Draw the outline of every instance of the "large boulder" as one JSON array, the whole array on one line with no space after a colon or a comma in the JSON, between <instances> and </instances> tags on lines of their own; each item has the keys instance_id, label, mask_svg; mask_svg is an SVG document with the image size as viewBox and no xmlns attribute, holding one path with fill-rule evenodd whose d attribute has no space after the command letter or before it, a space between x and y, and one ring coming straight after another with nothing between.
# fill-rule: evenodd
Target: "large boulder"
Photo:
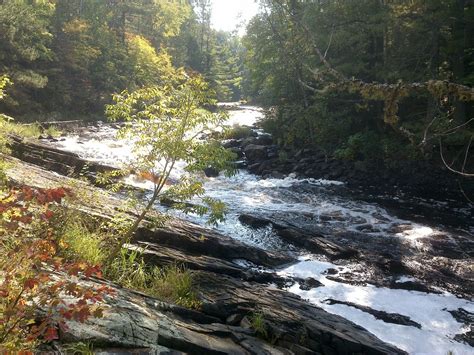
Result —
<instances>
[{"instance_id":1,"label":"large boulder","mask_svg":"<svg viewBox=\"0 0 474 355\"><path fill-rule=\"evenodd\" d=\"M205 172L206 177L218 177L219 175L219 170L213 167L208 167L204 169L204 174Z\"/></svg>"},{"instance_id":2,"label":"large boulder","mask_svg":"<svg viewBox=\"0 0 474 355\"><path fill-rule=\"evenodd\" d=\"M258 217L256 216L245 214L243 214L239 216L239 221L243 224L249 226L253 228L260 228L265 227L269 225L271 225L271 221L267 219Z\"/></svg>"},{"instance_id":3,"label":"large boulder","mask_svg":"<svg viewBox=\"0 0 474 355\"><path fill-rule=\"evenodd\" d=\"M264 160L268 158L268 154L266 146L250 144L244 149L245 154L249 162L259 162Z\"/></svg>"}]
</instances>

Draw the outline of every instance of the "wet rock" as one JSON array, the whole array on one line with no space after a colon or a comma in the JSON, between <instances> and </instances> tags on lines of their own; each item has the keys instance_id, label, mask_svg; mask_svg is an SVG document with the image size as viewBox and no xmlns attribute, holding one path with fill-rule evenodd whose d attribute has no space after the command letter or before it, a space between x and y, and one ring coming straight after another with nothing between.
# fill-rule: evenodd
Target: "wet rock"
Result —
<instances>
[{"instance_id":1,"label":"wet rock","mask_svg":"<svg viewBox=\"0 0 474 355\"><path fill-rule=\"evenodd\" d=\"M474 313L469 312L462 308L460 308L456 310L452 310L448 311L458 322L463 323L469 325L474 325Z\"/></svg>"},{"instance_id":2,"label":"wet rock","mask_svg":"<svg viewBox=\"0 0 474 355\"><path fill-rule=\"evenodd\" d=\"M226 320L226 324L234 326L238 326L241 322L244 316L242 315L244 314L231 314Z\"/></svg>"},{"instance_id":3,"label":"wet rock","mask_svg":"<svg viewBox=\"0 0 474 355\"><path fill-rule=\"evenodd\" d=\"M421 324L418 323L410 319L410 317L394 313L390 313L383 311L375 310L369 307L360 305L350 302L341 301L330 299L324 301L330 305L340 304L355 308L372 315L377 319L381 320L386 323L390 323L395 324L415 327L421 329Z\"/></svg>"},{"instance_id":4,"label":"wet rock","mask_svg":"<svg viewBox=\"0 0 474 355\"><path fill-rule=\"evenodd\" d=\"M240 148L241 146L244 150L247 146L257 144L256 141L257 143L256 137L250 137L243 139L240 143Z\"/></svg>"},{"instance_id":5,"label":"wet rock","mask_svg":"<svg viewBox=\"0 0 474 355\"><path fill-rule=\"evenodd\" d=\"M310 149L301 149L295 154L295 158L298 159L302 159L300 158L306 157L313 154L312 150Z\"/></svg>"},{"instance_id":6,"label":"wet rock","mask_svg":"<svg viewBox=\"0 0 474 355\"><path fill-rule=\"evenodd\" d=\"M95 176L94 174L119 170L117 168L81 159L77 154L60 150L38 141L28 140L16 136L12 136L9 143L13 156L23 161L37 165L60 174L69 176L74 175L78 176L85 171L89 172L91 177Z\"/></svg>"},{"instance_id":7,"label":"wet rock","mask_svg":"<svg viewBox=\"0 0 474 355\"><path fill-rule=\"evenodd\" d=\"M405 290L421 292L430 293L442 293L439 291L437 291L419 282L413 281L408 281L404 282L395 282L391 283L390 287L396 289L401 289Z\"/></svg>"},{"instance_id":8,"label":"wet rock","mask_svg":"<svg viewBox=\"0 0 474 355\"><path fill-rule=\"evenodd\" d=\"M267 134L261 134L263 135L259 135L255 140L253 144L260 145L268 146L273 144L273 139L271 135Z\"/></svg>"},{"instance_id":9,"label":"wet rock","mask_svg":"<svg viewBox=\"0 0 474 355\"><path fill-rule=\"evenodd\" d=\"M362 225L356 226L356 229L361 232L368 233L373 233L380 232L380 230L376 228L372 225L368 224L364 224Z\"/></svg>"},{"instance_id":10,"label":"wet rock","mask_svg":"<svg viewBox=\"0 0 474 355\"><path fill-rule=\"evenodd\" d=\"M248 166L248 171L255 174L260 171L261 171L261 165L263 164L259 163L255 163Z\"/></svg>"},{"instance_id":11,"label":"wet rock","mask_svg":"<svg viewBox=\"0 0 474 355\"><path fill-rule=\"evenodd\" d=\"M181 352L198 354L226 354L230 353L241 354L249 353L248 343L251 343L254 353L269 354L288 354L285 350L269 344L255 337L253 333L241 327L232 327L222 323L219 319L205 315L204 313L186 309L165 303L129 290L119 288L109 285L115 291L113 297L106 297L105 301L106 305L104 318L91 318L85 324L71 321L67 322L68 328L61 333L60 340L74 342L87 340L105 347L111 346L119 349L134 348L147 349L148 353L156 353L167 349ZM99 280L94 283L100 285ZM95 284L88 281L88 285Z\"/></svg>"},{"instance_id":12,"label":"wet rock","mask_svg":"<svg viewBox=\"0 0 474 355\"><path fill-rule=\"evenodd\" d=\"M337 269L331 268L329 269L327 269L324 273L324 274L329 275L335 275L339 273Z\"/></svg>"},{"instance_id":13,"label":"wet rock","mask_svg":"<svg viewBox=\"0 0 474 355\"><path fill-rule=\"evenodd\" d=\"M170 219L163 227L157 228L148 227L144 226L140 227L132 240L132 243L148 243L166 246L183 251L187 254L194 255L204 255L211 257L225 260L231 262L237 259L250 261L255 264L268 267L281 265L289 262L294 259L284 254L271 252L243 244L231 238L206 228L178 219Z\"/></svg>"},{"instance_id":14,"label":"wet rock","mask_svg":"<svg viewBox=\"0 0 474 355\"><path fill-rule=\"evenodd\" d=\"M247 225L253 228L262 228L271 225L272 222L270 220L263 218L246 214L243 214L239 216L239 221L243 224Z\"/></svg>"},{"instance_id":15,"label":"wet rock","mask_svg":"<svg viewBox=\"0 0 474 355\"><path fill-rule=\"evenodd\" d=\"M340 246L320 236L310 235L304 232L289 228L285 228L283 229L277 229L276 233L283 239L297 246L300 246L312 252L328 256L331 260L342 259L347 259L358 256L358 252L353 249Z\"/></svg>"},{"instance_id":16,"label":"wet rock","mask_svg":"<svg viewBox=\"0 0 474 355\"><path fill-rule=\"evenodd\" d=\"M322 287L325 285L315 279L310 277L310 278L305 279L301 280L295 280L299 283L299 287L301 290L308 291L315 288Z\"/></svg>"},{"instance_id":17,"label":"wet rock","mask_svg":"<svg viewBox=\"0 0 474 355\"><path fill-rule=\"evenodd\" d=\"M454 340L460 342L465 343L471 346L472 347L474 347L474 326L471 325L470 329L466 332L465 333L457 334L454 338Z\"/></svg>"},{"instance_id":18,"label":"wet rock","mask_svg":"<svg viewBox=\"0 0 474 355\"><path fill-rule=\"evenodd\" d=\"M465 324L468 331L460 334L458 334L453 338L457 341L462 342L474 347L474 314L463 309L459 308L460 309L448 311L458 322Z\"/></svg>"},{"instance_id":19,"label":"wet rock","mask_svg":"<svg viewBox=\"0 0 474 355\"><path fill-rule=\"evenodd\" d=\"M267 152L267 148L265 146L259 145L249 144L251 145L246 146L244 150L244 152L249 162L259 162L265 160L268 156Z\"/></svg>"},{"instance_id":20,"label":"wet rock","mask_svg":"<svg viewBox=\"0 0 474 355\"><path fill-rule=\"evenodd\" d=\"M239 147L241 143L242 142L236 139L229 139L231 140L227 140L223 142L222 141L222 146L227 149L238 147Z\"/></svg>"},{"instance_id":21,"label":"wet rock","mask_svg":"<svg viewBox=\"0 0 474 355\"><path fill-rule=\"evenodd\" d=\"M235 163L234 161L235 168L238 169L244 169L248 167L248 165L246 161L236 161Z\"/></svg>"},{"instance_id":22,"label":"wet rock","mask_svg":"<svg viewBox=\"0 0 474 355\"><path fill-rule=\"evenodd\" d=\"M372 261L379 267L383 270L387 271L390 274L402 274L409 273L409 272L404 262L397 257L392 255L387 256L382 255Z\"/></svg>"},{"instance_id":23,"label":"wet rock","mask_svg":"<svg viewBox=\"0 0 474 355\"><path fill-rule=\"evenodd\" d=\"M204 169L204 174L205 172L206 177L218 177L219 175L219 171L216 169L212 167L209 167Z\"/></svg>"},{"instance_id":24,"label":"wet rock","mask_svg":"<svg viewBox=\"0 0 474 355\"><path fill-rule=\"evenodd\" d=\"M267 175L267 178L278 179L284 179L286 176L283 174L276 171L275 171L271 172L271 173Z\"/></svg>"},{"instance_id":25,"label":"wet rock","mask_svg":"<svg viewBox=\"0 0 474 355\"><path fill-rule=\"evenodd\" d=\"M241 148L239 147L231 147L233 148L228 149L236 155L239 159L244 157L244 154Z\"/></svg>"}]
</instances>

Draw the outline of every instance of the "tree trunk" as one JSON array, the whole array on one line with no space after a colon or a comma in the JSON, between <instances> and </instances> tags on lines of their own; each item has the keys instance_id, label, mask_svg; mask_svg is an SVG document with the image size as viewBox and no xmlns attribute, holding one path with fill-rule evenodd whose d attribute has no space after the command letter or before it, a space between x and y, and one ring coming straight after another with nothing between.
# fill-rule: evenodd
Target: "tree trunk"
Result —
<instances>
[{"instance_id":1,"label":"tree trunk","mask_svg":"<svg viewBox=\"0 0 474 355\"><path fill-rule=\"evenodd\" d=\"M455 21L453 25L453 41L455 45L455 49L453 55L453 67L454 81L461 84L465 75L465 51L467 39L465 16L465 12L466 0L456 0L456 14ZM461 124L466 122L466 105L463 101L456 100L455 105L455 118L456 122Z\"/></svg>"}]
</instances>

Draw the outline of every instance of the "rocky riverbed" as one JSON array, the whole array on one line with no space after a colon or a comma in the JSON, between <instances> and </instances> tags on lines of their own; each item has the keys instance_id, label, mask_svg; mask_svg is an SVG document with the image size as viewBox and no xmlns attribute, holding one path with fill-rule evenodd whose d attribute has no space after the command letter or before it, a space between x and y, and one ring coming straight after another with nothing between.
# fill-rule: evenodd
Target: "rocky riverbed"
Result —
<instances>
[{"instance_id":1,"label":"rocky riverbed","mask_svg":"<svg viewBox=\"0 0 474 355\"><path fill-rule=\"evenodd\" d=\"M299 173L296 168L265 170L261 166L278 159L278 152L269 136L258 131L251 139L223 143L237 152L248 167L233 177L203 177L208 195L223 200L230 208L226 222L211 230L204 226L204 220L197 216L179 214L162 205L156 208L168 211L177 218L164 231L142 229L134 242L136 246L147 246L146 258L151 262L162 264L179 261L195 272L204 306L199 317L183 310L170 313L196 332L180 345L167 341L158 344L175 350L207 353L213 348L236 353L254 352L335 353L394 353L405 351L414 354L445 354L449 351L459 354L470 354L473 349L473 240L472 205L451 201L432 201L395 194L391 196L355 189L350 184L335 180L337 176L325 175L318 179ZM58 140L48 140L44 144L17 142L13 146L17 157L24 161L41 166L47 170L18 163L9 175L19 183L60 184L63 178L50 172L62 174L77 173L86 165L91 173L108 169L133 158L127 144L114 139L115 127L98 125L80 129ZM256 309L263 313L272 337L270 344L257 340L248 325L248 317ZM252 124L262 115L257 108L242 107L231 114L231 121ZM107 195L107 207L87 206L87 211L105 217L113 215L114 205L121 205L117 197ZM140 342L127 335L123 339L114 335L114 344L150 348L154 338L147 335ZM135 319L133 314L112 330L99 324L101 334L129 334L124 329ZM220 343L207 342L207 347L188 347L204 334L226 340ZM131 177L126 181L146 190L147 184ZM130 298L143 297L124 291ZM111 307L131 308L124 304ZM211 330L201 324L212 324ZM163 312L158 306L153 312ZM162 327L149 326L157 331ZM153 311L145 307L145 314Z\"/></svg>"}]
</instances>

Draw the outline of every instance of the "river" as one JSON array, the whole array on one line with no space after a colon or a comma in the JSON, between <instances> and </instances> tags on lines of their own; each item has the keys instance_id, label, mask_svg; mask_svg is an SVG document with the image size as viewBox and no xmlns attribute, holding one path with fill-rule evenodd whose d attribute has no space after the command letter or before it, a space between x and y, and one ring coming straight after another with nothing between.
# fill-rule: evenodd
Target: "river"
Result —
<instances>
[{"instance_id":1,"label":"river","mask_svg":"<svg viewBox=\"0 0 474 355\"><path fill-rule=\"evenodd\" d=\"M368 271L362 266L350 261L334 263L323 257L286 243L276 236L271 227L253 229L239 222L239 215L249 214L293 225L337 238L346 238L347 244L353 247L361 240L366 247L380 244L390 247L395 240L400 251L409 250L411 254L422 253L431 240L446 240L455 244L461 249L471 248L474 229L469 210L455 211L468 222L461 228L445 227L437 221L420 222L418 218L402 218L394 211L376 203L366 202L352 196L343 183L336 181L305 179L299 179L291 175L283 179L263 179L242 170L232 177L203 178L206 195L222 200L229 207L226 221L213 228L242 242L265 249L281 251L295 256L299 262L276 271L281 275L304 279L312 278L321 282L324 286L311 289L301 288L298 282L287 289L331 313L337 314L365 328L382 340L392 344L412 354L447 354L450 350L455 354L474 354L474 348L459 340L459 336L471 330L468 323L455 318L449 311L464 310L472 323L474 304L465 291L459 298L438 285L430 285L430 291L423 292L393 287L386 287L368 282L348 282L329 276L340 275L362 275ZM125 164L133 158L129 143L115 140L116 127L105 124L98 124L66 136L54 144L59 148L77 153L84 158L114 166ZM368 307L372 309L407 316L421 327L386 323L363 310L349 305L328 302L329 299ZM253 125L263 115L257 107L242 106L230 112L229 124ZM392 276L379 276L387 283L394 285L422 281L413 276L398 273ZM472 268L472 250L463 251L470 255L461 258L443 256L466 273ZM174 211L169 211L199 224L205 224L205 219L194 215L183 215ZM129 183L145 188L151 187L147 183L128 178ZM180 165L173 174L178 179L184 166ZM249 264L242 260L234 261L255 268L260 266ZM413 255L413 262L424 262Z\"/></svg>"}]
</instances>

